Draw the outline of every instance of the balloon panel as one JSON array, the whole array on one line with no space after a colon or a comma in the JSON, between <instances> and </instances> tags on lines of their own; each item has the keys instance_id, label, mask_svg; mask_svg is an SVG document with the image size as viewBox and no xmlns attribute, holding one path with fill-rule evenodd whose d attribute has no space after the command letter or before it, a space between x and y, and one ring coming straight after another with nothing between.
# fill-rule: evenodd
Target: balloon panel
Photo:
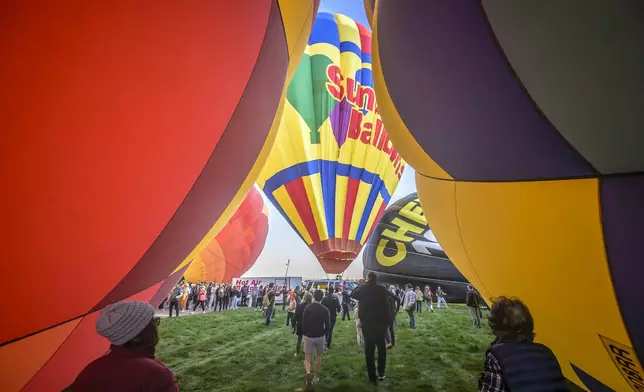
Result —
<instances>
[{"instance_id":1,"label":"balloon panel","mask_svg":"<svg viewBox=\"0 0 644 392\"><path fill-rule=\"evenodd\" d=\"M304 44L289 42L296 34L285 35L285 22L290 29L308 37L317 1L307 1L291 6L264 0L250 10L229 0L187 9L180 5L156 8L108 3L89 3L82 6L49 5L40 14L19 3L3 10L9 21L0 27L5 40L0 44L8 59L0 65L5 94L0 105L6 111L0 120L7 142L0 146L0 178L6 190L1 208L3 223L1 276L40 281L39 291L24 291L23 302L38 303L41 292L47 292L50 302L58 304L36 313L17 303L8 303L3 316L7 322L0 332L0 348L7 348L72 320L76 320L164 281L209 231L216 232L228 218L229 204L238 204L238 194L245 195L265 157L265 141L270 134L276 113L281 111L281 99L291 58L297 61ZM70 302L68 286L81 284L86 288L81 296ZM27 362L28 370L23 376L38 368Z\"/></svg>"},{"instance_id":2,"label":"balloon panel","mask_svg":"<svg viewBox=\"0 0 644 392\"><path fill-rule=\"evenodd\" d=\"M268 232L268 218L264 200L259 190L253 187L231 219L213 241L195 259L185 273L185 279L190 282L205 281L227 282L244 274L255 262L259 256L264 246Z\"/></svg>"},{"instance_id":3,"label":"balloon panel","mask_svg":"<svg viewBox=\"0 0 644 392\"><path fill-rule=\"evenodd\" d=\"M467 281L451 262L438 242L428 224L416 193L412 193L389 206L376 226L374 232L365 246L363 261L365 272L374 271L380 276L379 280L389 283L411 284L420 286L429 285L434 291L439 284L448 295L450 300L461 302L465 299Z\"/></svg>"},{"instance_id":4,"label":"balloon panel","mask_svg":"<svg viewBox=\"0 0 644 392\"><path fill-rule=\"evenodd\" d=\"M643 112L635 106L644 99L643 79L644 49L639 41L644 32L639 6L594 7L579 18L579 2L565 2L549 8L538 2L527 7L498 7L495 2L469 3L401 2L378 0L374 17L374 78L382 115L397 149L416 168L419 196L433 231L459 270L487 296L514 295L524 299L534 315L537 339L552 347L567 377L586 388L642 389L636 376L644 374L638 358L644 355L644 318L640 310L638 278L644 275L644 264L639 262L639 244L644 227L644 177L641 156ZM582 293L592 293L593 302L552 306L563 298L574 298Z\"/></svg>"},{"instance_id":5,"label":"balloon panel","mask_svg":"<svg viewBox=\"0 0 644 392\"><path fill-rule=\"evenodd\" d=\"M381 121L373 88L371 68L371 33L367 28L343 15L320 13L316 20L303 57L287 92L285 107L275 146L257 182L265 194L317 256L326 272L341 273L357 255L386 206L403 172L405 163L393 146Z\"/></svg>"}]
</instances>

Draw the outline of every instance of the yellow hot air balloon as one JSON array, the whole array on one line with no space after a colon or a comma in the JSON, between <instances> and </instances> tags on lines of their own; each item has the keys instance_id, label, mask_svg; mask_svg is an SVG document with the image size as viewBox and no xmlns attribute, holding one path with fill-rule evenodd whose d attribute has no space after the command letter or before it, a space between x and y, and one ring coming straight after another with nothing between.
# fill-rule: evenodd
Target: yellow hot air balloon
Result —
<instances>
[{"instance_id":1,"label":"yellow hot air balloon","mask_svg":"<svg viewBox=\"0 0 644 392\"><path fill-rule=\"evenodd\" d=\"M381 120L373 87L371 67L371 33L368 28L343 15L320 13L315 21L305 53L289 87L283 115L275 145L257 182L266 195L316 255L327 273L341 273L356 257L388 203L399 181L405 165L389 138Z\"/></svg>"}]
</instances>

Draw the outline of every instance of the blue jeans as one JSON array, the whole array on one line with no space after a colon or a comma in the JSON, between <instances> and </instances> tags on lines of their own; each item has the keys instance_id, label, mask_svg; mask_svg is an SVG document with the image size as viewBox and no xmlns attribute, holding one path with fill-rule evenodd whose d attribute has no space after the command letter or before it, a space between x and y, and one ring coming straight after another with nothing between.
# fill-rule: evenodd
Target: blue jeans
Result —
<instances>
[{"instance_id":1,"label":"blue jeans","mask_svg":"<svg viewBox=\"0 0 644 392\"><path fill-rule=\"evenodd\" d=\"M271 318L273 314L274 308L274 306L270 306L266 308L266 326L269 326L271 322Z\"/></svg>"},{"instance_id":2,"label":"blue jeans","mask_svg":"<svg viewBox=\"0 0 644 392\"><path fill-rule=\"evenodd\" d=\"M329 348L330 350L332 340L333 332L334 327L336 323L336 320L331 320L326 332L326 342L327 348Z\"/></svg>"},{"instance_id":3,"label":"blue jeans","mask_svg":"<svg viewBox=\"0 0 644 392\"><path fill-rule=\"evenodd\" d=\"M406 310L409 316L410 320L410 327L411 329L415 329L416 327L416 322L414 314L414 310L412 306L412 309Z\"/></svg>"}]
</instances>

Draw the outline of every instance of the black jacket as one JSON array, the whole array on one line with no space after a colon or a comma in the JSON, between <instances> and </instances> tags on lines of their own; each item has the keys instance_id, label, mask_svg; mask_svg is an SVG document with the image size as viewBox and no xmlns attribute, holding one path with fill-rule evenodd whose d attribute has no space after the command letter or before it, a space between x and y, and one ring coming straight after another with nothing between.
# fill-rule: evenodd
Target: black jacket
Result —
<instances>
[{"instance_id":1,"label":"black jacket","mask_svg":"<svg viewBox=\"0 0 644 392\"><path fill-rule=\"evenodd\" d=\"M305 309L308 304L303 302L298 305L297 305L294 316L293 320L293 324L295 331L297 335L301 336L303 335L302 328L302 320L303 314Z\"/></svg>"},{"instance_id":2,"label":"black jacket","mask_svg":"<svg viewBox=\"0 0 644 392\"><path fill-rule=\"evenodd\" d=\"M358 308L360 321L363 327L380 327L385 328L389 326L393 319L393 315L391 312L389 298L389 290L382 285L373 282L369 282L352 290L351 297L359 301Z\"/></svg>"},{"instance_id":3,"label":"black jacket","mask_svg":"<svg viewBox=\"0 0 644 392\"><path fill-rule=\"evenodd\" d=\"M331 323L337 319L337 315L341 310L341 306L337 298L336 297L331 295L332 296L326 296L322 299L321 303L329 310Z\"/></svg>"},{"instance_id":4,"label":"black jacket","mask_svg":"<svg viewBox=\"0 0 644 392\"><path fill-rule=\"evenodd\" d=\"M473 290L468 290L466 296L466 305L470 307L478 307L479 305L479 297L477 293Z\"/></svg>"}]
</instances>

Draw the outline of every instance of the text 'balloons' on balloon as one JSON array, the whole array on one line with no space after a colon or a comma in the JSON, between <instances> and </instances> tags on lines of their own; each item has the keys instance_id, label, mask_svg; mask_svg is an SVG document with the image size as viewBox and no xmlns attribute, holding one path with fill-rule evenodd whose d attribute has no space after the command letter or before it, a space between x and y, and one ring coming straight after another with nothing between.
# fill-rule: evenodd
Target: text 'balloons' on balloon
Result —
<instances>
[{"instance_id":1,"label":"text 'balloons' on balloon","mask_svg":"<svg viewBox=\"0 0 644 392\"><path fill-rule=\"evenodd\" d=\"M363 263L365 272L374 271L380 276L379 281L404 285L408 283L422 286L429 285L433 291L440 285L447 293L451 300L462 302L465 298L467 281L450 260L447 256L428 225L417 194L413 193L395 202L387 208L375 228L365 247L363 255Z\"/></svg>"},{"instance_id":2,"label":"text 'balloons' on balloon","mask_svg":"<svg viewBox=\"0 0 644 392\"><path fill-rule=\"evenodd\" d=\"M252 185L275 137L289 71L295 69L314 19L317 1L259 0L250 8L228 0L189 6L177 4L160 7L112 2L69 4L51 3L35 13L27 4L15 3L3 9L0 76L4 94L0 97L0 125L4 142L0 144L0 177L3 187L0 277L38 288L21 291L21 301L6 304L0 335L0 391L61 390L68 386L82 367L105 351L107 342L93 332L93 321L103 307L127 297L155 302L159 291L164 296L185 270L177 267L205 237L212 236L227 220ZM45 292L48 305L37 311L23 304L40 303Z\"/></svg>"},{"instance_id":3,"label":"text 'balloons' on balloon","mask_svg":"<svg viewBox=\"0 0 644 392\"><path fill-rule=\"evenodd\" d=\"M380 117L371 73L371 33L367 28L343 15L320 13L315 21L304 55L287 91L286 102L275 145L257 182L266 195L315 254L327 273L341 273L355 259L386 206L398 183L405 164L389 139Z\"/></svg>"},{"instance_id":4,"label":"text 'balloons' on balloon","mask_svg":"<svg viewBox=\"0 0 644 392\"><path fill-rule=\"evenodd\" d=\"M644 140L642 103L644 99L644 28L640 4L584 8L583 16L577 12L582 2L541 3L441 2L377 0L373 24L374 77L381 113L391 137L405 159L416 169L419 196L432 229L456 266L485 296L517 295L527 303L535 319L536 338L554 350L566 376L581 386L625 391L643 389L641 359L644 355L644 319L642 315L640 282L644 269L639 250L644 226ZM560 302L564 299L574 298L591 293L593 301Z\"/></svg>"},{"instance_id":5,"label":"text 'balloons' on balloon","mask_svg":"<svg viewBox=\"0 0 644 392\"><path fill-rule=\"evenodd\" d=\"M235 213L219 233L192 262L184 274L186 280L192 282L202 281L229 282L235 277L240 277L254 264L264 247L269 228L268 211L260 191L253 187Z\"/></svg>"}]
</instances>

